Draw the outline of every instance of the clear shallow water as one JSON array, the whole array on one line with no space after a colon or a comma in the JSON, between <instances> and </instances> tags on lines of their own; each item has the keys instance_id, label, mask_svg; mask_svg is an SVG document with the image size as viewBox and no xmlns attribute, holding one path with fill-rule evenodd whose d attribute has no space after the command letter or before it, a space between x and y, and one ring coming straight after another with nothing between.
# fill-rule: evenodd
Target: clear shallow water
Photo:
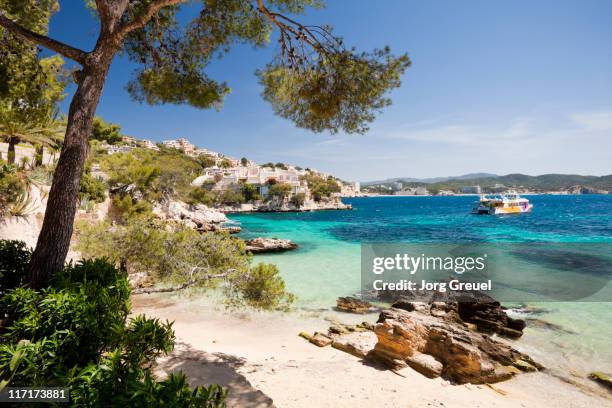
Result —
<instances>
[{"instance_id":1,"label":"clear shallow water","mask_svg":"<svg viewBox=\"0 0 612 408\"><path fill-rule=\"evenodd\" d=\"M612 195L558 196L542 196L529 196L535 206L533 213L508 216L473 216L469 212L476 197L382 197L343 199L353 205L354 211L327 211L304 213L280 213L234 214L230 218L241 223L243 230L240 236L247 238L262 236L290 239L300 245L298 250L287 253L257 256L255 260L277 264L290 290L298 296L298 306L312 308L328 308L334 305L337 297L356 293L360 286L360 244L374 242L451 243L474 242L589 242L612 243ZM539 357L545 364L563 369L592 370L612 370L612 326L609 322L612 315L612 303L595 302L560 302L533 304L548 311L535 317L561 326L564 331L529 327L516 345ZM603 293L612 301L612 286L609 282Z\"/></svg>"}]
</instances>

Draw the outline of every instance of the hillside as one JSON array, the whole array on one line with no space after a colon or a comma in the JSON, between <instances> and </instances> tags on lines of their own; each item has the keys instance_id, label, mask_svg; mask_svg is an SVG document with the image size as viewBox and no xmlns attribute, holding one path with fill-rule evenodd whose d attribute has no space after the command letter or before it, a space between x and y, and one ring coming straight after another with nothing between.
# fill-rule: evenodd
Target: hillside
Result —
<instances>
[{"instance_id":1,"label":"hillside","mask_svg":"<svg viewBox=\"0 0 612 408\"><path fill-rule=\"evenodd\" d=\"M364 188L364 192L385 192L409 189L425 188L429 193L436 194L443 192L460 193L475 186L479 186L483 192L498 192L510 189L526 192L561 192L604 193L612 191L612 175L600 176L589 176L566 174L547 174L536 176L531 176L517 173L500 176L489 175L483 176L476 174L474 178L469 175L430 182L424 180L418 181L408 178L397 179L380 183L369 184Z\"/></svg>"}]
</instances>

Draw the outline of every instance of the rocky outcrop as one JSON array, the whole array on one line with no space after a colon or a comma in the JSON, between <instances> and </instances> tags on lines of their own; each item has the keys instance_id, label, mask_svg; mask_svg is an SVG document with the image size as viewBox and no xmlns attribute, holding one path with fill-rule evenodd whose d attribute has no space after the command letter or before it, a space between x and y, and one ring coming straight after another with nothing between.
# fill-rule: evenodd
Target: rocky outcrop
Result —
<instances>
[{"instance_id":1,"label":"rocky outcrop","mask_svg":"<svg viewBox=\"0 0 612 408\"><path fill-rule=\"evenodd\" d=\"M219 211L228 212L299 212L329 210L348 210L353 208L350 204L344 204L339 198L335 197L329 200L317 202L313 200L306 200L302 205L297 206L288 200L280 200L260 201L252 203L248 203L233 207L231 206L218 208Z\"/></svg>"},{"instance_id":2,"label":"rocky outcrop","mask_svg":"<svg viewBox=\"0 0 612 408\"><path fill-rule=\"evenodd\" d=\"M329 345L332 344L333 339L329 336L319 332L316 332L312 335L309 334L304 332L300 332L299 336L307 340L311 343L319 347L324 347Z\"/></svg>"},{"instance_id":3,"label":"rocky outcrop","mask_svg":"<svg viewBox=\"0 0 612 408\"><path fill-rule=\"evenodd\" d=\"M591 372L588 377L592 380L604 386L610 390L612 390L612 376L606 374L602 372Z\"/></svg>"},{"instance_id":4,"label":"rocky outcrop","mask_svg":"<svg viewBox=\"0 0 612 408\"><path fill-rule=\"evenodd\" d=\"M441 377L456 383L490 383L502 381L520 373L539 370L544 368L528 356L518 351L505 342L494 339L486 334L478 332L476 324L463 321L456 308L443 302L435 302L431 303L402 301L397 303L391 308L382 311L375 325L366 322L356 325L347 325L333 320L327 334L316 333L312 336L301 332L300 336L321 347L329 345L337 349L381 365L393 370L409 367L430 378ZM467 309L475 314L480 308Z\"/></svg>"},{"instance_id":5,"label":"rocky outcrop","mask_svg":"<svg viewBox=\"0 0 612 408\"><path fill-rule=\"evenodd\" d=\"M333 337L332 347L342 351L346 352L359 358L366 358L375 346L377 342L377 336L371 331L357 331Z\"/></svg>"},{"instance_id":6,"label":"rocky outcrop","mask_svg":"<svg viewBox=\"0 0 612 408\"><path fill-rule=\"evenodd\" d=\"M393 307L410 311L414 310L415 305L426 306L431 309L431 313L443 315L450 311L455 312L464 322L472 324L476 330L489 334L493 333L512 338L520 338L526 325L524 320L510 317L503 306L493 298L481 292L467 291L448 291L443 293L439 292L406 293L394 298ZM378 294L385 298L390 297L388 293Z\"/></svg>"},{"instance_id":7,"label":"rocky outcrop","mask_svg":"<svg viewBox=\"0 0 612 408\"><path fill-rule=\"evenodd\" d=\"M245 249L250 252L255 254L256 253L281 252L296 249L298 245L289 240L274 238L267 238L260 237L248 240L245 240Z\"/></svg>"},{"instance_id":8,"label":"rocky outcrop","mask_svg":"<svg viewBox=\"0 0 612 408\"><path fill-rule=\"evenodd\" d=\"M145 288L150 287L154 284L150 275L146 272L137 272L128 274L128 282L131 289Z\"/></svg>"},{"instance_id":9,"label":"rocky outcrop","mask_svg":"<svg viewBox=\"0 0 612 408\"><path fill-rule=\"evenodd\" d=\"M368 353L368 358L382 363L390 368L399 369L408 366L429 377L440 376L456 383L491 383L505 380L520 372L527 371L536 371L542 367L525 354L521 353L505 343L493 339L487 335L471 330L468 325L462 321L457 312L451 309L433 308L425 304L414 304L411 311L393 308L382 311L374 330L378 340L373 350Z\"/></svg>"},{"instance_id":10,"label":"rocky outcrop","mask_svg":"<svg viewBox=\"0 0 612 408\"><path fill-rule=\"evenodd\" d=\"M171 221L180 222L195 229L210 230L217 230L221 224L228 222L228 220L224 213L201 204L193 205L189 205L181 201L169 200L153 206L153 213L160 218L167 221Z\"/></svg>"},{"instance_id":11,"label":"rocky outcrop","mask_svg":"<svg viewBox=\"0 0 612 408\"><path fill-rule=\"evenodd\" d=\"M377 311L377 310L373 305L368 302L358 299L354 297L339 297L336 302L337 302L336 308L341 311L346 312L352 313L363 314L369 313Z\"/></svg>"},{"instance_id":12,"label":"rocky outcrop","mask_svg":"<svg viewBox=\"0 0 612 408\"><path fill-rule=\"evenodd\" d=\"M605 190L598 189L584 186L580 185L577 185L570 187L567 189L567 193L570 194L578 195L583 194L608 194L609 192Z\"/></svg>"}]
</instances>

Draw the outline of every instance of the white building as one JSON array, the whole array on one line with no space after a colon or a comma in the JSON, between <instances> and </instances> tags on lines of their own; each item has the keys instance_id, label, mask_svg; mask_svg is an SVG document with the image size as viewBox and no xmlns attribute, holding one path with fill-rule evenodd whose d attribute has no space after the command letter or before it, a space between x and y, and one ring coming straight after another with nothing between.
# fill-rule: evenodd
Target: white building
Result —
<instances>
[{"instance_id":1,"label":"white building","mask_svg":"<svg viewBox=\"0 0 612 408\"><path fill-rule=\"evenodd\" d=\"M174 148L182 151L186 154L190 156L196 156L196 146L191 143L185 138L181 138L177 140L166 140L162 142L163 145L170 148Z\"/></svg>"},{"instance_id":2,"label":"white building","mask_svg":"<svg viewBox=\"0 0 612 408\"><path fill-rule=\"evenodd\" d=\"M141 147L153 150L158 151L160 150L156 143L150 140L142 140L138 143Z\"/></svg>"}]
</instances>

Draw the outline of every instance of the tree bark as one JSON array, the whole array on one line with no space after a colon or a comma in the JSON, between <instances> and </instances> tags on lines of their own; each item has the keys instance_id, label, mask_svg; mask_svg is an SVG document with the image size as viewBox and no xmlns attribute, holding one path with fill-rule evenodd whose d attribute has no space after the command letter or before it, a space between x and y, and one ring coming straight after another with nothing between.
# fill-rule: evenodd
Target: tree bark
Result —
<instances>
[{"instance_id":1,"label":"tree bark","mask_svg":"<svg viewBox=\"0 0 612 408\"><path fill-rule=\"evenodd\" d=\"M11 136L8 140L7 161L10 165L15 163L16 154L15 149L17 142L18 142L16 138L12 137Z\"/></svg>"},{"instance_id":2,"label":"tree bark","mask_svg":"<svg viewBox=\"0 0 612 408\"><path fill-rule=\"evenodd\" d=\"M29 282L31 287L37 289L47 286L52 275L63 269L71 239L81 177L88 152L88 137L91 133L93 120L96 109L115 50L113 46L106 50L100 49L93 53L80 74L78 87L70 105L66 135L54 175L46 209L43 225L29 265Z\"/></svg>"}]
</instances>

